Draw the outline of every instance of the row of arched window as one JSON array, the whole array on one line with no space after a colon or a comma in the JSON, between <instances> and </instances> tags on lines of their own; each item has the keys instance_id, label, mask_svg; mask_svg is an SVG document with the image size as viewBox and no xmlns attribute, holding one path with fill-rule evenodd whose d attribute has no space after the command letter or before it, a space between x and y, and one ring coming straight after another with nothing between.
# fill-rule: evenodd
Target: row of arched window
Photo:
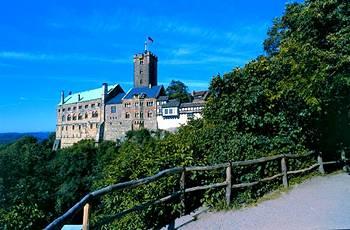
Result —
<instances>
[{"instance_id":1,"label":"row of arched window","mask_svg":"<svg viewBox=\"0 0 350 230\"><path fill-rule=\"evenodd\" d=\"M87 119L89 118L89 114L87 113L84 114L84 115L81 113L77 114L74 114L62 115L61 120L63 121L61 122L67 121L71 121ZM91 118L97 118L99 115L97 111L93 111L91 115Z\"/></svg>"},{"instance_id":2,"label":"row of arched window","mask_svg":"<svg viewBox=\"0 0 350 230\"><path fill-rule=\"evenodd\" d=\"M143 112L137 112L134 114L135 118L144 118L144 116ZM153 116L153 112L152 111L148 111L147 113L147 117L150 118L154 117ZM128 112L125 113L125 118L127 119L131 118L131 114Z\"/></svg>"},{"instance_id":3,"label":"row of arched window","mask_svg":"<svg viewBox=\"0 0 350 230\"><path fill-rule=\"evenodd\" d=\"M62 125L61 127L61 131L75 130L78 129L76 130L87 129L89 127L91 129L100 127L98 123L93 124L95 123L90 123L89 126L87 124L71 125Z\"/></svg>"}]
</instances>

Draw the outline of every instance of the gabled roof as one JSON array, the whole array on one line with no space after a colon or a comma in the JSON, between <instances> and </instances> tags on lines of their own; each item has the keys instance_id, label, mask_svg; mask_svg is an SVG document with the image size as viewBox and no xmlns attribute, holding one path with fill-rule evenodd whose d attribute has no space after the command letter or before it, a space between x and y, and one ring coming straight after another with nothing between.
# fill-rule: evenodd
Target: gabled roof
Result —
<instances>
[{"instance_id":1,"label":"gabled roof","mask_svg":"<svg viewBox=\"0 0 350 230\"><path fill-rule=\"evenodd\" d=\"M158 101L168 101L168 96L159 96L157 100Z\"/></svg>"},{"instance_id":2,"label":"gabled roof","mask_svg":"<svg viewBox=\"0 0 350 230\"><path fill-rule=\"evenodd\" d=\"M164 87L162 86L154 86L150 87L139 87L130 89L126 94L123 99L131 99L135 97L133 96L142 96L145 98L157 98L164 93Z\"/></svg>"},{"instance_id":3,"label":"gabled roof","mask_svg":"<svg viewBox=\"0 0 350 230\"><path fill-rule=\"evenodd\" d=\"M200 107L205 105L205 102L191 102L189 103L181 103L180 108L196 107Z\"/></svg>"},{"instance_id":4,"label":"gabled roof","mask_svg":"<svg viewBox=\"0 0 350 230\"><path fill-rule=\"evenodd\" d=\"M169 100L166 104L162 105L162 108L178 107L180 106L180 101L176 99L172 99L174 100Z\"/></svg>"},{"instance_id":5,"label":"gabled roof","mask_svg":"<svg viewBox=\"0 0 350 230\"><path fill-rule=\"evenodd\" d=\"M209 94L209 91L194 91L192 92L193 100L195 101L202 100L206 100Z\"/></svg>"},{"instance_id":6,"label":"gabled roof","mask_svg":"<svg viewBox=\"0 0 350 230\"><path fill-rule=\"evenodd\" d=\"M125 92L121 93L118 94L114 97L109 100L106 104L121 104L122 102L123 97L127 94L123 93Z\"/></svg>"},{"instance_id":7,"label":"gabled roof","mask_svg":"<svg viewBox=\"0 0 350 230\"><path fill-rule=\"evenodd\" d=\"M62 104L70 104L79 102L83 102L102 98L103 91L102 87L99 88L80 92L69 95L64 98L64 103ZM114 84L116 85L109 85L108 88L108 93L110 93L114 88L118 86L118 84ZM58 105L62 105L61 101ZM80 96L80 101L79 98L79 94Z\"/></svg>"}]
</instances>

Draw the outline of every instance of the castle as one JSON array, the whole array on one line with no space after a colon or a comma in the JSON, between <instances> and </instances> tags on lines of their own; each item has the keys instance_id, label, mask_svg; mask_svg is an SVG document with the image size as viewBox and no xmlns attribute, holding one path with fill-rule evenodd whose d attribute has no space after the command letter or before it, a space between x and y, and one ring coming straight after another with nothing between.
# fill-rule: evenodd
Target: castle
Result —
<instances>
[{"instance_id":1,"label":"castle","mask_svg":"<svg viewBox=\"0 0 350 230\"><path fill-rule=\"evenodd\" d=\"M134 87L125 92L119 84L109 85L103 82L102 87L96 89L65 95L63 91L61 93L61 98L57 108L56 139L54 149L68 147L81 140L86 139L93 139L97 142L104 140L110 140L115 141L122 139L127 131L145 128L151 130L163 129L164 130L173 130L183 124L187 123L189 119L193 119L201 117L201 112L204 106L205 100L208 95L207 91L192 92L193 101L190 103L181 103L177 100L169 100L162 85L157 85L157 67L158 57L149 51L144 52L133 56L134 70Z\"/></svg>"}]
</instances>

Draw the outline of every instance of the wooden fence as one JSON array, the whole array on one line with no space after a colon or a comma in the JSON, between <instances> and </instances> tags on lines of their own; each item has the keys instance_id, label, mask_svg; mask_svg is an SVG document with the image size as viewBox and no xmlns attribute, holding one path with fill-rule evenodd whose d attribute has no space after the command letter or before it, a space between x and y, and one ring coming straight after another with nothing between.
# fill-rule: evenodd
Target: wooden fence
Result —
<instances>
[{"instance_id":1,"label":"wooden fence","mask_svg":"<svg viewBox=\"0 0 350 230\"><path fill-rule=\"evenodd\" d=\"M115 220L122 217L131 212L142 210L152 205L163 203L175 197L180 196L182 207L185 208L185 193L214 188L226 187L226 202L228 206L231 201L231 193L233 189L248 187L256 185L262 182L270 181L280 177L282 177L282 182L284 187L288 187L288 175L303 173L310 171L317 168L321 174L325 174L324 165L337 163L337 161L323 162L322 157L318 154L316 163L306 168L293 171L288 171L287 166L286 159L293 159L305 157L313 155L315 153L310 153L305 155L301 155L285 154L260 158L252 160L231 162L208 166L177 167L164 170L152 176L141 179L130 181L108 186L99 190L89 193L65 213L52 222L45 228L46 230L59 229L77 213L83 209L83 230L89 229L89 218L91 206L90 204L93 199L118 190L134 188L143 185L145 185L158 180L164 177L175 174L181 174L180 181L180 191L177 191L172 194L157 200L151 201L138 205L109 217L107 218ZM232 184L232 167L241 166L247 166L269 162L269 161L280 160L281 166L281 172L273 176L260 179L260 180L247 183ZM226 168L226 177L225 182L186 188L185 176L187 172L216 170L217 169Z\"/></svg>"}]
</instances>

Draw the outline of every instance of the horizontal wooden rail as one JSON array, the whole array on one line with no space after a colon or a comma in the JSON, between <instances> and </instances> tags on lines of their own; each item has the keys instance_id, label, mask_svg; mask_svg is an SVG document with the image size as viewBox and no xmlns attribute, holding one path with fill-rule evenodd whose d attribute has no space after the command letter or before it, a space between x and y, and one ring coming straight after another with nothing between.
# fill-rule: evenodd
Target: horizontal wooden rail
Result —
<instances>
[{"instance_id":1,"label":"horizontal wooden rail","mask_svg":"<svg viewBox=\"0 0 350 230\"><path fill-rule=\"evenodd\" d=\"M248 187L256 185L262 182L270 181L280 177L282 177L284 186L288 186L288 175L306 172L318 167L320 172L324 174L323 165L339 163L338 161L322 162L322 157L318 155L318 163L303 169L292 171L287 171L287 163L286 159L292 159L305 157L313 155L315 154L312 152L304 155L283 154L272 156L264 157L257 159L224 163L214 165L206 166L177 167L161 171L152 176L136 180L116 184L108 186L90 193L85 196L64 214L56 219L44 229L59 229L78 212L93 199L107 194L111 192L126 189L130 189L156 181L163 177L174 174L181 173L180 184L180 191L175 192L172 194L162 198L137 205L114 215L107 216L100 219L101 223L97 226L101 226L114 220L122 217L131 212L142 210L152 205L158 204L169 200L180 195L182 205L184 209L183 213L185 213L185 193L214 188L226 187L226 201L229 206L230 203L231 189L234 189ZM281 164L282 172L273 176L261 179L256 181L232 185L232 179L231 172L233 167L254 165L268 162L281 159ZM224 182L206 185L202 185L185 189L185 176L186 172L203 171L216 170L216 169L226 168L226 178ZM83 216L85 223L88 223L88 217Z\"/></svg>"},{"instance_id":2,"label":"horizontal wooden rail","mask_svg":"<svg viewBox=\"0 0 350 230\"><path fill-rule=\"evenodd\" d=\"M185 189L185 192L190 192L202 190L214 188L221 187L223 187L227 185L227 184L226 180L225 182L213 184L209 185L199 186L194 187Z\"/></svg>"},{"instance_id":3,"label":"horizontal wooden rail","mask_svg":"<svg viewBox=\"0 0 350 230\"><path fill-rule=\"evenodd\" d=\"M315 168L320 166L319 165L318 163L316 164L310 166L310 167L298 170L293 171L289 171L288 170L287 175L297 174L304 173L310 171Z\"/></svg>"},{"instance_id":4,"label":"horizontal wooden rail","mask_svg":"<svg viewBox=\"0 0 350 230\"><path fill-rule=\"evenodd\" d=\"M336 164L340 162L337 161L331 161L327 162L323 162L323 165Z\"/></svg>"},{"instance_id":5,"label":"horizontal wooden rail","mask_svg":"<svg viewBox=\"0 0 350 230\"><path fill-rule=\"evenodd\" d=\"M128 189L136 187L142 185L144 185L157 180L168 175L178 173L183 171L185 169L182 167L174 167L176 168L167 169L160 172L152 176L141 179L125 182L113 185L108 186L99 190L92 192L87 195L64 214L56 219L45 228L46 230L53 229L60 229L66 221L73 217L76 213L80 211L84 206L86 204L92 199L104 195L113 191L115 191L128 188Z\"/></svg>"},{"instance_id":6,"label":"horizontal wooden rail","mask_svg":"<svg viewBox=\"0 0 350 230\"><path fill-rule=\"evenodd\" d=\"M232 188L239 188L250 187L258 184L262 182L270 181L282 176L284 175L282 173L278 173L280 174L277 174L273 176L259 180L257 181L245 183L237 184L232 185Z\"/></svg>"},{"instance_id":7,"label":"horizontal wooden rail","mask_svg":"<svg viewBox=\"0 0 350 230\"><path fill-rule=\"evenodd\" d=\"M214 170L216 169L228 167L230 163L221 163L223 164L218 164L210 166L195 166L185 167L185 171L203 171Z\"/></svg>"},{"instance_id":8,"label":"horizontal wooden rail","mask_svg":"<svg viewBox=\"0 0 350 230\"><path fill-rule=\"evenodd\" d=\"M97 221L100 224L95 225L94 228L98 228L113 221L122 217L132 212L136 211L140 211L152 205L156 205L165 202L178 196L181 194L181 191L177 191L172 194L162 198L144 203L139 205L137 205L131 208L118 213L114 215L109 215L104 217Z\"/></svg>"},{"instance_id":9,"label":"horizontal wooden rail","mask_svg":"<svg viewBox=\"0 0 350 230\"><path fill-rule=\"evenodd\" d=\"M160 172L152 176L141 179L125 182L109 186L91 193L92 196L97 197L98 197L111 192L123 189L128 189L140 186L140 185L144 185L157 180L168 175L173 174L179 173L183 171L183 167L174 167L176 168L167 169Z\"/></svg>"}]
</instances>

